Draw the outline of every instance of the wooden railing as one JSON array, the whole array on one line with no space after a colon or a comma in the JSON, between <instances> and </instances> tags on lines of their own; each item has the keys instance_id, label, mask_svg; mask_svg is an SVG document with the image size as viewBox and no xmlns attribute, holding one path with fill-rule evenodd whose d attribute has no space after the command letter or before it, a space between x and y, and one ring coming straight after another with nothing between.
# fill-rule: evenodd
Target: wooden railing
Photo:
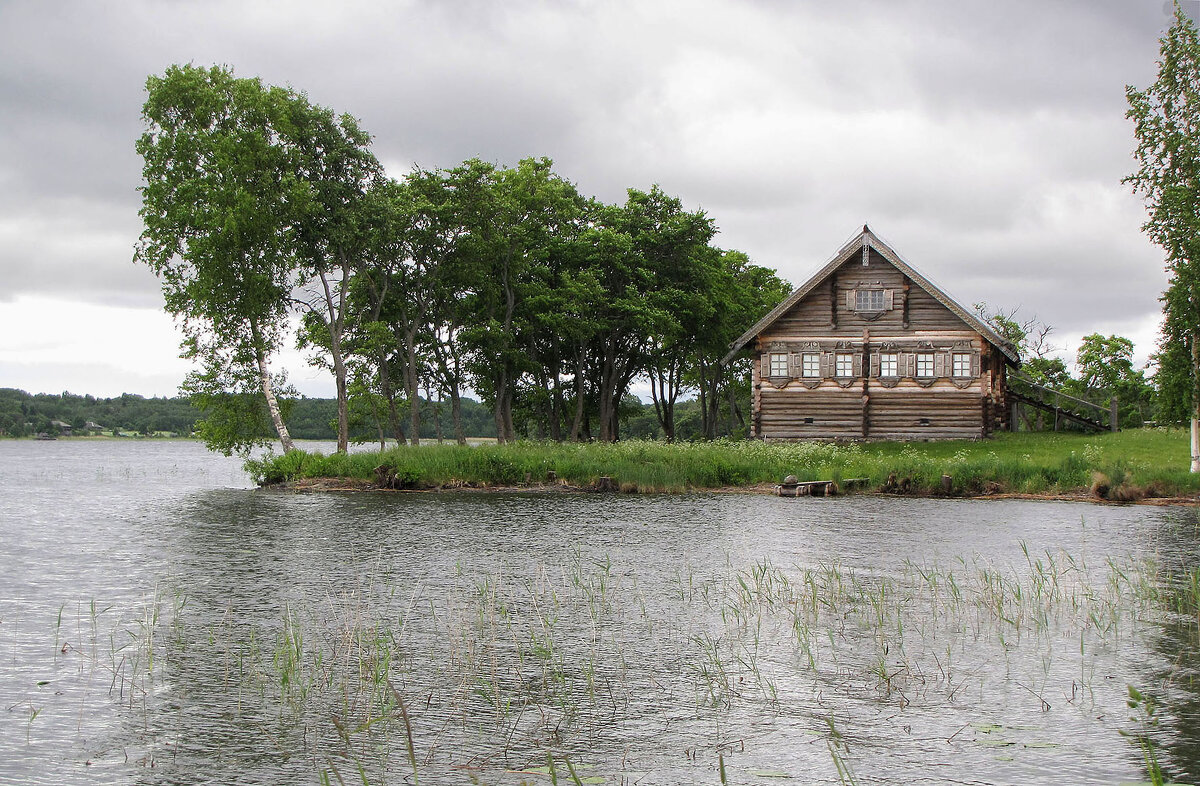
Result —
<instances>
[{"instance_id":1,"label":"wooden railing","mask_svg":"<svg viewBox=\"0 0 1200 786\"><path fill-rule=\"evenodd\" d=\"M1083 427L1101 431L1108 430L1119 431L1118 399L1115 393L1107 405L1101 404L1074 396L1036 382L1021 374L1013 373L1008 376L1008 394L1013 407L1011 426L1015 430L1017 406L1024 405L1055 414L1054 427L1056 431L1062 421L1069 421Z\"/></svg>"}]
</instances>

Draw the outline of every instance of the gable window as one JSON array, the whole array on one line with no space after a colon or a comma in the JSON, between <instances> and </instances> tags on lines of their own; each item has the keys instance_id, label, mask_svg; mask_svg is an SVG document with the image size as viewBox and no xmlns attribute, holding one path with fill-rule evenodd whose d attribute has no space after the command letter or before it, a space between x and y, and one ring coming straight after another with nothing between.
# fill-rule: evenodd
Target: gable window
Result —
<instances>
[{"instance_id":1,"label":"gable window","mask_svg":"<svg viewBox=\"0 0 1200 786\"><path fill-rule=\"evenodd\" d=\"M789 375L788 366L788 355L784 353L770 353L770 364L769 368L771 377L783 377Z\"/></svg>"},{"instance_id":2,"label":"gable window","mask_svg":"<svg viewBox=\"0 0 1200 786\"><path fill-rule=\"evenodd\" d=\"M855 293L855 311L881 311L885 310L885 294L883 289L858 289Z\"/></svg>"},{"instance_id":3,"label":"gable window","mask_svg":"<svg viewBox=\"0 0 1200 786\"><path fill-rule=\"evenodd\" d=\"M801 365L802 376L806 378L817 378L821 376L820 367L820 353L803 353Z\"/></svg>"},{"instance_id":4,"label":"gable window","mask_svg":"<svg viewBox=\"0 0 1200 786\"><path fill-rule=\"evenodd\" d=\"M915 360L915 369L917 377L931 378L935 376L935 357L934 353L921 352L923 353L917 353Z\"/></svg>"},{"instance_id":5,"label":"gable window","mask_svg":"<svg viewBox=\"0 0 1200 786\"><path fill-rule=\"evenodd\" d=\"M880 353L880 362L879 377L899 377L899 365L897 353Z\"/></svg>"},{"instance_id":6,"label":"gable window","mask_svg":"<svg viewBox=\"0 0 1200 786\"><path fill-rule=\"evenodd\" d=\"M853 364L854 356L848 353L837 353L835 359L835 376L844 378L854 376Z\"/></svg>"},{"instance_id":7,"label":"gable window","mask_svg":"<svg viewBox=\"0 0 1200 786\"><path fill-rule=\"evenodd\" d=\"M952 375L955 377L972 377L972 355L967 353L954 353L952 363Z\"/></svg>"}]
</instances>

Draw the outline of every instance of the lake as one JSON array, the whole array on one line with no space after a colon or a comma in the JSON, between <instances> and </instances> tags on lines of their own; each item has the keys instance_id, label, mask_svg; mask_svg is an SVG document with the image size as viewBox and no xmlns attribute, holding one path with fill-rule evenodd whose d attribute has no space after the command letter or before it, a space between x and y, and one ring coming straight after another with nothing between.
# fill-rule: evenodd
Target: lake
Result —
<instances>
[{"instance_id":1,"label":"lake","mask_svg":"<svg viewBox=\"0 0 1200 786\"><path fill-rule=\"evenodd\" d=\"M1015 500L921 500L874 496L784 499L757 495L620 496L591 494L375 493L303 495L253 489L240 464L187 441L0 441L0 782L60 784L256 783L451 783L768 784L791 783L1135 783L1148 781L1147 750L1177 781L1200 783L1200 652L1194 595L1181 604L1180 582L1195 580L1200 562L1200 524L1196 510Z\"/></svg>"}]
</instances>

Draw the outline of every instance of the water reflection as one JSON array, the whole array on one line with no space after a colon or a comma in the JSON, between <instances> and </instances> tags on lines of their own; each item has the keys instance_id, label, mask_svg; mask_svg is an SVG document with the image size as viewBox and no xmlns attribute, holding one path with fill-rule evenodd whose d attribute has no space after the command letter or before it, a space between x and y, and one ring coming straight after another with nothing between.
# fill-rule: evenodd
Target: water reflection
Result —
<instances>
[{"instance_id":1,"label":"water reflection","mask_svg":"<svg viewBox=\"0 0 1200 786\"><path fill-rule=\"evenodd\" d=\"M1138 687L1159 704L1152 727L1146 729L1148 736L1160 747L1158 760L1168 777L1179 782L1200 783L1200 607L1200 551L1197 547L1200 518L1197 511L1190 511L1162 521L1159 531L1159 561L1163 569L1162 618L1154 644L1160 666L1153 674L1153 680ZM1142 730L1142 723L1130 723L1135 731ZM1139 717L1138 709L1131 709L1131 716Z\"/></svg>"}]
</instances>

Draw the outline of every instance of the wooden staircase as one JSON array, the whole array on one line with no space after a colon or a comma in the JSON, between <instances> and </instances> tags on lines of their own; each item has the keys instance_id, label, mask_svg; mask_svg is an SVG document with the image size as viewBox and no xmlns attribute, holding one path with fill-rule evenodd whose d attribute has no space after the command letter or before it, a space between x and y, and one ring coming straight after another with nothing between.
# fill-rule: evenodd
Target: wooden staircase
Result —
<instances>
[{"instance_id":1,"label":"wooden staircase","mask_svg":"<svg viewBox=\"0 0 1200 786\"><path fill-rule=\"evenodd\" d=\"M1013 408L1010 429L1016 431L1017 405L1023 405L1054 414L1054 430L1058 430L1059 424L1065 421L1096 431L1119 431L1117 411L1118 401L1115 394L1107 406L1079 398L1047 386L1042 385L1018 373L1012 373L1008 379L1008 399Z\"/></svg>"}]
</instances>

